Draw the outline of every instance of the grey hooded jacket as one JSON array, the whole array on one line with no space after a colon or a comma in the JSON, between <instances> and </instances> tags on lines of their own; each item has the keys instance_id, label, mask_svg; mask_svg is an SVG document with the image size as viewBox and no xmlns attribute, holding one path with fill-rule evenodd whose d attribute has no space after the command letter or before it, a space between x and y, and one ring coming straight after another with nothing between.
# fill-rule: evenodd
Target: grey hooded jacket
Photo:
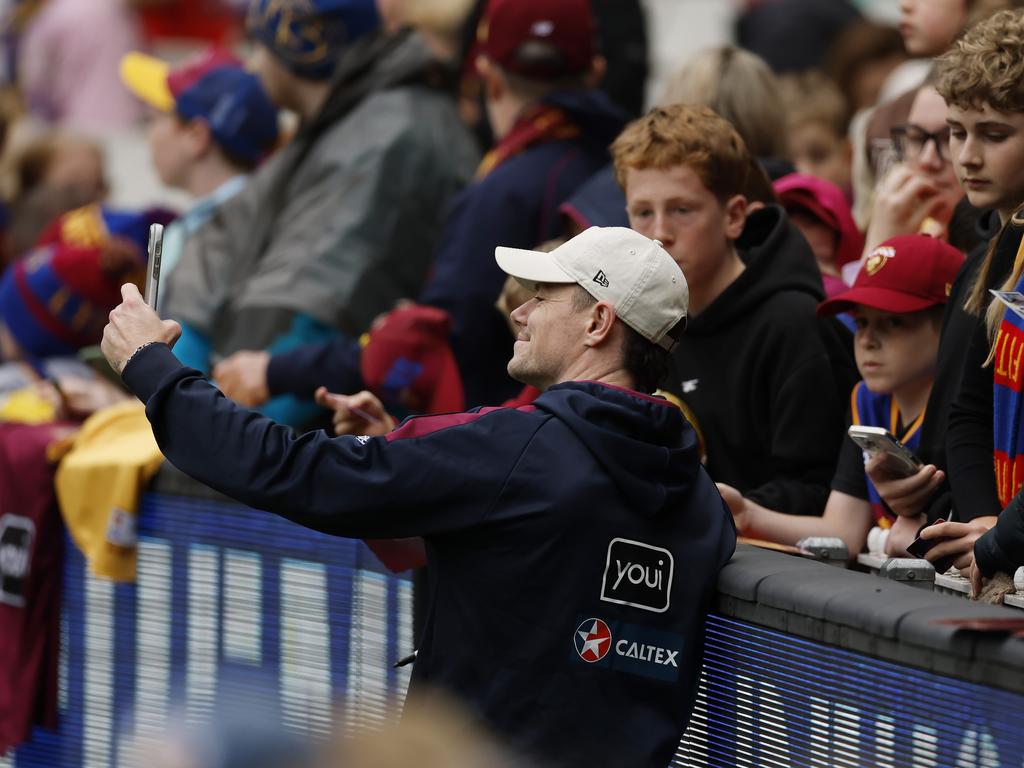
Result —
<instances>
[{"instance_id":1,"label":"grey hooded jacket","mask_svg":"<svg viewBox=\"0 0 1024 768\"><path fill-rule=\"evenodd\" d=\"M396 37L379 37L358 43L341 59L331 93L320 115L301 127L295 139L255 173L245 189L224 203L212 218L190 238L166 287L166 313L210 338L214 354L225 355L241 349L262 349L291 327L297 313L350 334L358 334L402 297L415 296L426 278L448 200L470 180L478 158L475 146L457 116L453 98L432 81L439 67L419 37L407 32Z\"/></svg>"}]
</instances>

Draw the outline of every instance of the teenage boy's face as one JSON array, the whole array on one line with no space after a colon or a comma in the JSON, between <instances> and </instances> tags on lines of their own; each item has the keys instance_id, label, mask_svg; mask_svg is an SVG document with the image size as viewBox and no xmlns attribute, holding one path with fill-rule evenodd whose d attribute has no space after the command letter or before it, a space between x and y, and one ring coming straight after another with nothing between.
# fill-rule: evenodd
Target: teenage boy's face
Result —
<instances>
[{"instance_id":1,"label":"teenage boy's face","mask_svg":"<svg viewBox=\"0 0 1024 768\"><path fill-rule=\"evenodd\" d=\"M868 389L875 393L890 394L906 387L917 388L934 376L939 337L939 325L928 310L918 312L894 314L859 305L852 311L857 329L855 337L855 355L858 369Z\"/></svg>"},{"instance_id":2,"label":"teenage boy's face","mask_svg":"<svg viewBox=\"0 0 1024 768\"><path fill-rule=\"evenodd\" d=\"M659 240L683 271L691 287L708 283L732 252L732 242L741 234L745 220L745 202L743 196L736 196L724 204L705 186L696 172L690 166L676 165L668 168L627 169L625 180L627 208L631 228L649 238Z\"/></svg>"},{"instance_id":3,"label":"teenage boy's face","mask_svg":"<svg viewBox=\"0 0 1024 768\"><path fill-rule=\"evenodd\" d=\"M948 115L950 130L950 148L957 176L971 204L979 208L996 209L1004 222L1024 200L1024 113L1005 113L997 111L986 105L981 109L963 109L951 104Z\"/></svg>"}]
</instances>

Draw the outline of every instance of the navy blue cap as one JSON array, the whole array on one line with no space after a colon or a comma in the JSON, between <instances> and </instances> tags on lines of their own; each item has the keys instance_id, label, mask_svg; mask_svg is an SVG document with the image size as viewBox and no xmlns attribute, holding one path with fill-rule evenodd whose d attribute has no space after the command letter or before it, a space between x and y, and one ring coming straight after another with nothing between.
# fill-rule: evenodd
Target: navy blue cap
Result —
<instances>
[{"instance_id":1,"label":"navy blue cap","mask_svg":"<svg viewBox=\"0 0 1024 768\"><path fill-rule=\"evenodd\" d=\"M278 135L278 117L276 108L267 97L256 76L238 68L226 67L210 71L193 84L176 95L175 110L184 119L200 118L206 121L216 142L233 157L254 164L275 145Z\"/></svg>"}]
</instances>

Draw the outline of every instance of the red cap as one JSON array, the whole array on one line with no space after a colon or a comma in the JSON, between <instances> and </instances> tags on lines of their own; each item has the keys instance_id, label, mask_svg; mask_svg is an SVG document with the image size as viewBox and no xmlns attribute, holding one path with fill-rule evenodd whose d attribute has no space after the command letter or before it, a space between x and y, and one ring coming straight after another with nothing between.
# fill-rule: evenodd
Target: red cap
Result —
<instances>
[{"instance_id":1,"label":"red cap","mask_svg":"<svg viewBox=\"0 0 1024 768\"><path fill-rule=\"evenodd\" d=\"M586 71L590 67L596 51L594 26L589 0L490 0L486 11L477 28L476 53L488 56L503 68L527 78L541 80L552 80ZM552 47L557 54L553 59L534 62L522 59L523 47L530 42L542 43Z\"/></svg>"},{"instance_id":2,"label":"red cap","mask_svg":"<svg viewBox=\"0 0 1024 768\"><path fill-rule=\"evenodd\" d=\"M858 304L891 313L911 313L936 305L945 304L950 294L952 285L964 261L963 253L947 243L925 235L909 235L889 239L874 249L864 261L851 288L820 304L817 311L819 315L830 315L846 312Z\"/></svg>"},{"instance_id":3,"label":"red cap","mask_svg":"<svg viewBox=\"0 0 1024 768\"><path fill-rule=\"evenodd\" d=\"M465 408L461 377L448 341L451 318L446 312L436 308L415 305L394 310L372 328L361 356L361 371L366 386L386 402L398 403L417 413L437 413L460 412Z\"/></svg>"}]
</instances>

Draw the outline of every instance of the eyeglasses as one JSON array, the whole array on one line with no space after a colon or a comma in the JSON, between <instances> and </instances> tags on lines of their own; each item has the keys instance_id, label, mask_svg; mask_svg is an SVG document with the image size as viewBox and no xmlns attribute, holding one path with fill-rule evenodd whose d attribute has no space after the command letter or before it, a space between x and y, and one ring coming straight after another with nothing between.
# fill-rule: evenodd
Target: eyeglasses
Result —
<instances>
[{"instance_id":1,"label":"eyeglasses","mask_svg":"<svg viewBox=\"0 0 1024 768\"><path fill-rule=\"evenodd\" d=\"M949 152L950 130L948 126L935 133L930 132L915 124L907 124L891 128L890 133L896 152L901 161L916 160L923 154L928 143L933 141L938 158L944 162L949 159Z\"/></svg>"}]
</instances>

